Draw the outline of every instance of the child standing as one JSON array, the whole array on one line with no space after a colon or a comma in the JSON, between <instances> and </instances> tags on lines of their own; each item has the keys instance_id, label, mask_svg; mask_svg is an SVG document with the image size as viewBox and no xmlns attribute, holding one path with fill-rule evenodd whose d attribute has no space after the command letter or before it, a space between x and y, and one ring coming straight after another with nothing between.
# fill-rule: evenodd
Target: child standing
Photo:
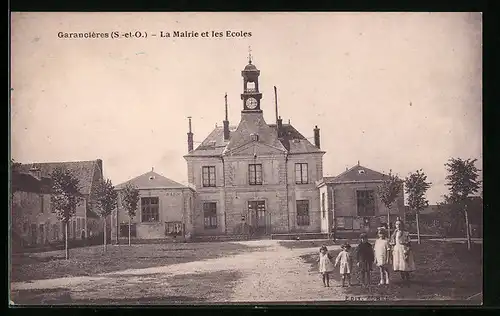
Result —
<instances>
[{"instance_id":1,"label":"child standing","mask_svg":"<svg viewBox=\"0 0 500 316\"><path fill-rule=\"evenodd\" d=\"M350 244L346 243L341 246L341 251L338 255L335 261L335 266L339 266L340 264L340 273L342 277L342 287L345 287L345 282L347 278L349 286L351 285L351 280L350 275L352 268L352 260L350 252L350 248L351 248Z\"/></svg>"},{"instance_id":2,"label":"child standing","mask_svg":"<svg viewBox=\"0 0 500 316\"><path fill-rule=\"evenodd\" d=\"M329 287L329 274L334 270L334 266L332 262L332 258L328 251L327 247L323 245L320 249L319 258L319 271L322 275L322 278L324 286Z\"/></svg>"},{"instance_id":3,"label":"child standing","mask_svg":"<svg viewBox=\"0 0 500 316\"><path fill-rule=\"evenodd\" d=\"M368 236L363 232L360 236L360 244L358 245L356 253L357 265L360 269L361 275L361 285L370 285L370 272L372 268L372 264L374 261L374 256L373 249L372 245L368 241Z\"/></svg>"},{"instance_id":4,"label":"child standing","mask_svg":"<svg viewBox=\"0 0 500 316\"><path fill-rule=\"evenodd\" d=\"M380 275L380 281L379 285L389 284L389 274L388 270L389 264L389 255L390 247L389 242L387 239L387 230L383 227L378 228L378 238L375 243L374 247L375 259L375 264L379 267Z\"/></svg>"},{"instance_id":5,"label":"child standing","mask_svg":"<svg viewBox=\"0 0 500 316\"><path fill-rule=\"evenodd\" d=\"M405 281L409 281L410 277L410 272L415 271L415 265L413 252L411 248L411 245L409 233L404 229L404 224L399 218L395 223L395 230L392 235L390 241L393 251L392 250L393 264L393 269L396 273L398 270L401 274L401 278Z\"/></svg>"}]
</instances>

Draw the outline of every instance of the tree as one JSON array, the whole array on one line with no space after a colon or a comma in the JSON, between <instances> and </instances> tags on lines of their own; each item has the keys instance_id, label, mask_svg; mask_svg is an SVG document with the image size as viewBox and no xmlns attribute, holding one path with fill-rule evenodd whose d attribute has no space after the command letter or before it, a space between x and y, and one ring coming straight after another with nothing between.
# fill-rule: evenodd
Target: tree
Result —
<instances>
[{"instance_id":1,"label":"tree","mask_svg":"<svg viewBox=\"0 0 500 316\"><path fill-rule=\"evenodd\" d=\"M480 187L480 182L478 179L480 170L475 165L476 159L468 159L464 160L460 158L450 158L448 162L445 166L448 172L446 185L449 187L449 196L446 196L446 200L451 204L457 205L459 210L464 214L465 218L467 246L470 251L471 245L471 238L469 221L468 216L468 204L469 196L477 192Z\"/></svg>"},{"instance_id":2,"label":"tree","mask_svg":"<svg viewBox=\"0 0 500 316\"><path fill-rule=\"evenodd\" d=\"M420 235L419 218L419 214L421 210L428 206L428 201L425 196L426 192L430 187L431 183L426 181L427 177L424 172L420 169L415 172L410 174L405 180L405 191L408 195L408 204L411 211L415 213L416 224L417 230L417 236L418 244L421 244Z\"/></svg>"},{"instance_id":3,"label":"tree","mask_svg":"<svg viewBox=\"0 0 500 316\"><path fill-rule=\"evenodd\" d=\"M58 220L62 222L65 229L65 255L66 259L69 259L68 237L68 228L70 219L75 215L76 208L79 202L80 197L79 186L79 181L70 170L59 167L54 170L51 174L52 186L51 203L56 213Z\"/></svg>"},{"instance_id":4,"label":"tree","mask_svg":"<svg viewBox=\"0 0 500 316\"><path fill-rule=\"evenodd\" d=\"M137 209L139 201L139 190L134 186L130 183L128 183L123 190L122 197L122 204L126 211L129 217L128 241L130 247L131 244L131 220L136 214Z\"/></svg>"},{"instance_id":5,"label":"tree","mask_svg":"<svg viewBox=\"0 0 500 316\"><path fill-rule=\"evenodd\" d=\"M106 222L108 217L111 213L117 206L117 193L110 179L104 181L100 181L97 187L97 205L96 210L100 217L104 219L104 251L106 251L107 237L107 224Z\"/></svg>"},{"instance_id":6,"label":"tree","mask_svg":"<svg viewBox=\"0 0 500 316\"><path fill-rule=\"evenodd\" d=\"M384 176L384 179L381 185L378 186L378 193L383 203L388 210L387 216L388 232L390 236L390 213L393 204L399 195L401 191L403 185L403 181L396 176L392 174L392 169L387 176Z\"/></svg>"}]
</instances>

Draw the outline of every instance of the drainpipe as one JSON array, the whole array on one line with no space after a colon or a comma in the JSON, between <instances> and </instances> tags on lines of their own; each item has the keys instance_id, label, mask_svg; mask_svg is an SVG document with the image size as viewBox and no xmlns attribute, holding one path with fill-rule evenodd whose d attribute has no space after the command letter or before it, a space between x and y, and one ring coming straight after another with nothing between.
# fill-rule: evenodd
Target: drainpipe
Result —
<instances>
[{"instance_id":1,"label":"drainpipe","mask_svg":"<svg viewBox=\"0 0 500 316\"><path fill-rule=\"evenodd\" d=\"M288 233L290 233L291 232L290 225L289 203L289 197L288 178L288 154L286 154L285 157L285 173L286 191L286 206L288 222Z\"/></svg>"},{"instance_id":2,"label":"drainpipe","mask_svg":"<svg viewBox=\"0 0 500 316\"><path fill-rule=\"evenodd\" d=\"M221 156L222 165L223 171L223 196L224 214L224 234L227 235L227 226L226 209L226 185L225 176L226 178L225 171L225 164L223 156ZM227 110L227 107L226 108Z\"/></svg>"}]
</instances>

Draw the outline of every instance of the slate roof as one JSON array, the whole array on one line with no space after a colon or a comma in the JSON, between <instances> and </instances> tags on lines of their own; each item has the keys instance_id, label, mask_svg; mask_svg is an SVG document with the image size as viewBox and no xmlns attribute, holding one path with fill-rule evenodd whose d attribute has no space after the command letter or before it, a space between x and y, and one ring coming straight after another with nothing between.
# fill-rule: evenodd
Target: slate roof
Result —
<instances>
[{"instance_id":1,"label":"slate roof","mask_svg":"<svg viewBox=\"0 0 500 316\"><path fill-rule=\"evenodd\" d=\"M125 188L126 185L130 183L139 189L176 189L189 188L181 184L165 177L153 171L150 171L146 173L129 180L114 187L118 190Z\"/></svg>"},{"instance_id":2,"label":"slate roof","mask_svg":"<svg viewBox=\"0 0 500 316\"><path fill-rule=\"evenodd\" d=\"M276 129L269 126L264 119L262 113L244 113L236 130L230 136L230 140L224 151L230 151L252 142L252 134L257 134L259 137L259 142L266 144L284 151L286 150L282 143L278 140L278 134Z\"/></svg>"},{"instance_id":3,"label":"slate roof","mask_svg":"<svg viewBox=\"0 0 500 316\"><path fill-rule=\"evenodd\" d=\"M73 173L79 180L80 193L84 195L90 194L92 186L93 176L96 168L98 168L98 160L92 160L90 161L83 161L61 162L35 163L31 163L21 164L18 170L22 173L30 173L30 169L35 167L40 169L40 176L50 178L50 174L57 168L60 167L68 169L73 172Z\"/></svg>"},{"instance_id":4,"label":"slate roof","mask_svg":"<svg viewBox=\"0 0 500 316\"><path fill-rule=\"evenodd\" d=\"M190 153L189 156L206 156L221 155L224 150L229 142L224 140L223 127L219 126L214 129L197 148ZM230 136L237 128L237 126L229 126Z\"/></svg>"},{"instance_id":5,"label":"slate roof","mask_svg":"<svg viewBox=\"0 0 500 316\"><path fill-rule=\"evenodd\" d=\"M51 189L51 179L44 177L39 179L32 175L27 173L13 172L12 175L12 191L19 191L37 193L50 193Z\"/></svg>"},{"instance_id":6,"label":"slate roof","mask_svg":"<svg viewBox=\"0 0 500 316\"><path fill-rule=\"evenodd\" d=\"M324 178L324 183L339 183L361 181L380 181L384 180L385 175L384 174L365 167L360 165L356 165L335 177Z\"/></svg>"},{"instance_id":7,"label":"slate roof","mask_svg":"<svg viewBox=\"0 0 500 316\"><path fill-rule=\"evenodd\" d=\"M242 120L238 126L230 126L230 141L224 141L223 126L216 127L197 148L187 155L195 157L200 156L217 156L221 155L226 151L240 147L251 141L251 133L257 133L259 136L259 141L280 149L288 151L289 154L300 153L324 153L314 145L290 124L282 124L282 138L278 139L277 124L267 124L260 114L258 119L253 120L248 116L243 116Z\"/></svg>"}]
</instances>

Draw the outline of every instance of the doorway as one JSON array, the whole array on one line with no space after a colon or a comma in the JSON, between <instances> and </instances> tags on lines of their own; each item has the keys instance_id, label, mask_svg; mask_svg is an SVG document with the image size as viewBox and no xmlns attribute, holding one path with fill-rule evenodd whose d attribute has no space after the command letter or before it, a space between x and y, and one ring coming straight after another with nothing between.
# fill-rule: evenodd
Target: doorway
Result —
<instances>
[{"instance_id":1,"label":"doorway","mask_svg":"<svg viewBox=\"0 0 500 316\"><path fill-rule=\"evenodd\" d=\"M253 234L258 236L267 234L266 218L267 218L265 201L248 201L248 211L251 222L250 224L253 226Z\"/></svg>"}]
</instances>

